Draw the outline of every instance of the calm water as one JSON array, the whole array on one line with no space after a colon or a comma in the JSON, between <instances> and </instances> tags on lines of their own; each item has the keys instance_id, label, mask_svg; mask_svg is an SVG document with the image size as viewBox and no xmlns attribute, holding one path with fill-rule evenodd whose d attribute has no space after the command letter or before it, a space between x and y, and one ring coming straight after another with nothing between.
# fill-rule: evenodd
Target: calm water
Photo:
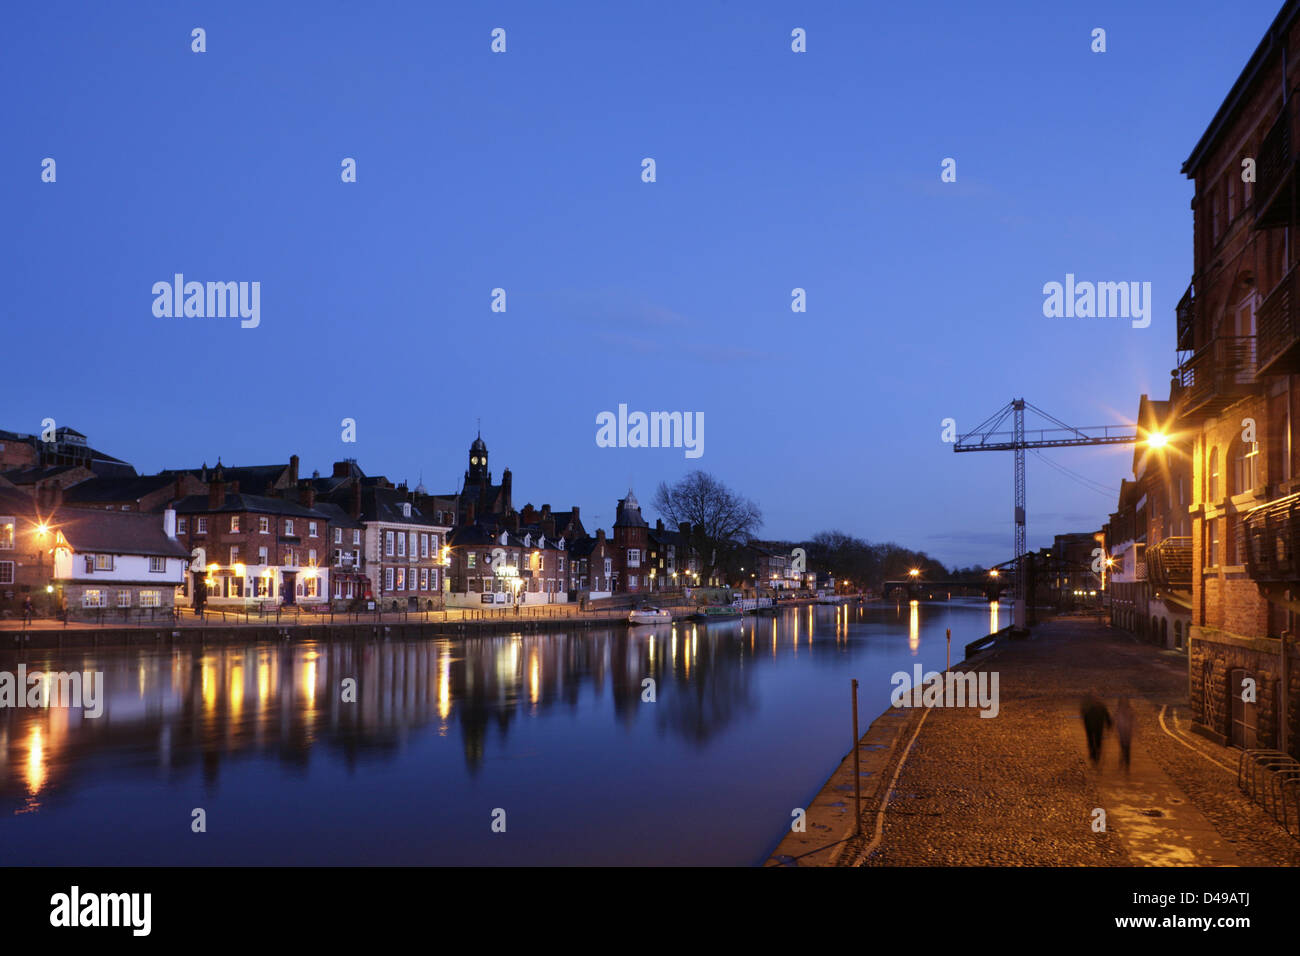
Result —
<instances>
[{"instance_id":1,"label":"calm water","mask_svg":"<svg viewBox=\"0 0 1300 956\"><path fill-rule=\"evenodd\" d=\"M759 864L788 828L792 808L807 805L851 745L849 680L860 679L861 729L888 707L891 673L921 665L943 669L946 627L952 629L955 661L967 643L1007 623L1005 611L980 602L802 608L739 622L489 638L243 645L87 652L27 651L27 669L104 672L103 716L87 720L78 709L0 709L0 864ZM193 809L206 810L207 833L191 832ZM341 684L356 679L356 703L342 703ZM656 702L642 702L642 680L655 679ZM0 652L0 670L17 671L18 655ZM491 830L495 809L505 810L506 833Z\"/></svg>"}]
</instances>

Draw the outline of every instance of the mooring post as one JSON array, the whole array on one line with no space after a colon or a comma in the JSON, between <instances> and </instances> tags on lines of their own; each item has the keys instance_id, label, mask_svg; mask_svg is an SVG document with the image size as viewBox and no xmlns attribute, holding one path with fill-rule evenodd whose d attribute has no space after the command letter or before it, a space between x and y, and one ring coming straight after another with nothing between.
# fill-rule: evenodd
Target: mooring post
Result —
<instances>
[{"instance_id":1,"label":"mooring post","mask_svg":"<svg viewBox=\"0 0 1300 956\"><path fill-rule=\"evenodd\" d=\"M851 681L852 687L853 748L854 760L855 823L855 834L861 834L860 790L861 786L859 736L858 729L858 702L857 698L858 682L856 678Z\"/></svg>"}]
</instances>

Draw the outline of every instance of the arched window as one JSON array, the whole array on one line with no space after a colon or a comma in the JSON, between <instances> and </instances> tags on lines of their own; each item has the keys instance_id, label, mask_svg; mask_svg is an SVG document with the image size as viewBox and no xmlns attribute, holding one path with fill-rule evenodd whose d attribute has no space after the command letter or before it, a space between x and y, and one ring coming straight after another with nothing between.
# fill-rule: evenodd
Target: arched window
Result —
<instances>
[{"instance_id":1,"label":"arched window","mask_svg":"<svg viewBox=\"0 0 1300 956\"><path fill-rule=\"evenodd\" d=\"M1219 474L1219 467L1217 447L1211 449L1209 456L1209 463L1207 471L1206 502L1215 503L1220 497Z\"/></svg>"},{"instance_id":2,"label":"arched window","mask_svg":"<svg viewBox=\"0 0 1300 956\"><path fill-rule=\"evenodd\" d=\"M1239 439L1234 441L1231 447L1232 483L1229 493L1233 495L1245 493L1257 487L1259 474L1258 468L1259 450L1258 442L1248 443Z\"/></svg>"}]
</instances>

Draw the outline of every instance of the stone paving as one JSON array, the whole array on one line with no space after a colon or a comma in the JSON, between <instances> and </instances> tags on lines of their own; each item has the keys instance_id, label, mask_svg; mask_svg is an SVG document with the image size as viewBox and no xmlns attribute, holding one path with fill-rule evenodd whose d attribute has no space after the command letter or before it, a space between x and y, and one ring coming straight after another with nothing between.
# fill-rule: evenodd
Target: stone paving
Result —
<instances>
[{"instance_id":1,"label":"stone paving","mask_svg":"<svg viewBox=\"0 0 1300 956\"><path fill-rule=\"evenodd\" d=\"M905 732L864 813L863 836L848 839L834 861L841 865L1076 865L1087 866L1208 865L1300 865L1300 843L1236 788L1236 749L1219 746L1188 731L1186 658L1182 653L1158 649L1088 618L1072 617L1041 624L1028 641L1009 641L972 661L972 666L1000 673L1000 713L983 719L976 708L934 708L909 712ZM1114 714L1117 697L1129 696L1136 714L1132 766L1123 770L1113 729L1107 735L1099 768L1088 762L1078 702L1088 691L1100 696ZM880 841L873 846L880 797L918 723L921 727L901 769L884 817ZM1094 832L1094 809L1106 811L1106 832Z\"/></svg>"}]
</instances>

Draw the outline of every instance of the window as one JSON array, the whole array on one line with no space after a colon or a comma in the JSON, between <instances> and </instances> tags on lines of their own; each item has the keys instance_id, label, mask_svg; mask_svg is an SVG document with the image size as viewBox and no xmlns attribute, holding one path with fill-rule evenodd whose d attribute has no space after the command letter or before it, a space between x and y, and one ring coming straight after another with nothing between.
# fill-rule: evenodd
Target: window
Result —
<instances>
[{"instance_id":1,"label":"window","mask_svg":"<svg viewBox=\"0 0 1300 956\"><path fill-rule=\"evenodd\" d=\"M1259 457L1258 442L1248 443L1237 440L1233 446L1233 494L1240 494L1250 491L1258 485L1258 463Z\"/></svg>"},{"instance_id":2,"label":"window","mask_svg":"<svg viewBox=\"0 0 1300 956\"><path fill-rule=\"evenodd\" d=\"M439 588L438 577L438 570L435 568L430 570L430 589L436 592Z\"/></svg>"},{"instance_id":3,"label":"window","mask_svg":"<svg viewBox=\"0 0 1300 956\"><path fill-rule=\"evenodd\" d=\"M353 529L353 538L352 542L354 546L359 546L361 542L361 533L360 529Z\"/></svg>"},{"instance_id":4,"label":"window","mask_svg":"<svg viewBox=\"0 0 1300 956\"><path fill-rule=\"evenodd\" d=\"M119 590L117 593L117 604L118 608L131 607L131 592L128 590Z\"/></svg>"},{"instance_id":5,"label":"window","mask_svg":"<svg viewBox=\"0 0 1300 956\"><path fill-rule=\"evenodd\" d=\"M149 560L149 571L152 573L165 573L166 569L166 557L151 556ZM237 554L238 548L232 550Z\"/></svg>"},{"instance_id":6,"label":"window","mask_svg":"<svg viewBox=\"0 0 1300 956\"><path fill-rule=\"evenodd\" d=\"M431 547L433 553L436 556L439 546L438 537L436 533L430 535Z\"/></svg>"},{"instance_id":7,"label":"window","mask_svg":"<svg viewBox=\"0 0 1300 956\"><path fill-rule=\"evenodd\" d=\"M268 564L268 549L265 545L258 548L258 565L264 565Z\"/></svg>"},{"instance_id":8,"label":"window","mask_svg":"<svg viewBox=\"0 0 1300 956\"><path fill-rule=\"evenodd\" d=\"M335 527L333 535L333 544L342 544L343 538L343 529L340 527Z\"/></svg>"},{"instance_id":9,"label":"window","mask_svg":"<svg viewBox=\"0 0 1300 956\"><path fill-rule=\"evenodd\" d=\"M105 554L96 554L94 557L94 570L114 570L114 556Z\"/></svg>"},{"instance_id":10,"label":"window","mask_svg":"<svg viewBox=\"0 0 1300 956\"><path fill-rule=\"evenodd\" d=\"M336 578L334 593L334 598L340 601L343 597L343 585L342 581Z\"/></svg>"},{"instance_id":11,"label":"window","mask_svg":"<svg viewBox=\"0 0 1300 956\"><path fill-rule=\"evenodd\" d=\"M473 552L469 552L467 555L467 565L468 569L474 569L476 566L477 553Z\"/></svg>"},{"instance_id":12,"label":"window","mask_svg":"<svg viewBox=\"0 0 1300 956\"><path fill-rule=\"evenodd\" d=\"M604 574L607 578L612 574L612 560L613 559L606 557L604 561Z\"/></svg>"},{"instance_id":13,"label":"window","mask_svg":"<svg viewBox=\"0 0 1300 956\"><path fill-rule=\"evenodd\" d=\"M394 535L392 531L387 531L385 534L385 552L386 556L393 556L395 552L394 547Z\"/></svg>"},{"instance_id":14,"label":"window","mask_svg":"<svg viewBox=\"0 0 1300 956\"><path fill-rule=\"evenodd\" d=\"M0 561L0 584L11 584L15 582L15 562L11 561Z\"/></svg>"},{"instance_id":15,"label":"window","mask_svg":"<svg viewBox=\"0 0 1300 956\"><path fill-rule=\"evenodd\" d=\"M83 594L83 606L87 608L100 608L105 606L105 592L100 589L87 589Z\"/></svg>"},{"instance_id":16,"label":"window","mask_svg":"<svg viewBox=\"0 0 1300 956\"><path fill-rule=\"evenodd\" d=\"M1239 514L1232 517L1231 530L1231 539L1232 551L1231 564L1240 566L1246 564L1246 551L1247 547L1246 530L1244 522L1244 515Z\"/></svg>"},{"instance_id":17,"label":"window","mask_svg":"<svg viewBox=\"0 0 1300 956\"><path fill-rule=\"evenodd\" d=\"M290 548L286 548L283 554L283 566L288 567L295 566L296 564L294 557L294 549Z\"/></svg>"},{"instance_id":18,"label":"window","mask_svg":"<svg viewBox=\"0 0 1300 956\"><path fill-rule=\"evenodd\" d=\"M429 536L423 532L420 536L420 554L421 558L427 558L429 555Z\"/></svg>"},{"instance_id":19,"label":"window","mask_svg":"<svg viewBox=\"0 0 1300 956\"><path fill-rule=\"evenodd\" d=\"M183 534L188 533L188 518L178 518L177 527L178 533Z\"/></svg>"},{"instance_id":20,"label":"window","mask_svg":"<svg viewBox=\"0 0 1300 956\"><path fill-rule=\"evenodd\" d=\"M239 546L231 546L230 551L230 559L229 564L233 566L239 563L240 551Z\"/></svg>"},{"instance_id":21,"label":"window","mask_svg":"<svg viewBox=\"0 0 1300 956\"><path fill-rule=\"evenodd\" d=\"M269 518L265 516L261 516L259 519L259 533L265 534L269 533Z\"/></svg>"},{"instance_id":22,"label":"window","mask_svg":"<svg viewBox=\"0 0 1300 956\"><path fill-rule=\"evenodd\" d=\"M1220 519L1212 519L1205 522L1208 540L1205 548L1206 567L1216 567L1220 562L1220 536L1219 529Z\"/></svg>"},{"instance_id":23,"label":"window","mask_svg":"<svg viewBox=\"0 0 1300 956\"><path fill-rule=\"evenodd\" d=\"M230 532L240 532L240 516L235 515L230 517Z\"/></svg>"},{"instance_id":24,"label":"window","mask_svg":"<svg viewBox=\"0 0 1300 956\"><path fill-rule=\"evenodd\" d=\"M1207 482L1206 501L1212 503L1219 499L1219 472L1217 448L1213 448L1210 452L1209 463L1207 474L1208 478Z\"/></svg>"},{"instance_id":25,"label":"window","mask_svg":"<svg viewBox=\"0 0 1300 956\"><path fill-rule=\"evenodd\" d=\"M393 591L394 574L394 570L391 568L384 568L384 591Z\"/></svg>"},{"instance_id":26,"label":"window","mask_svg":"<svg viewBox=\"0 0 1300 956\"><path fill-rule=\"evenodd\" d=\"M291 537L294 533L294 523L292 519L286 519L284 525L284 534Z\"/></svg>"},{"instance_id":27,"label":"window","mask_svg":"<svg viewBox=\"0 0 1300 956\"><path fill-rule=\"evenodd\" d=\"M557 571L562 574L565 569L565 558L562 556L558 556L558 564Z\"/></svg>"},{"instance_id":28,"label":"window","mask_svg":"<svg viewBox=\"0 0 1300 956\"><path fill-rule=\"evenodd\" d=\"M142 590L140 593L140 606L150 608L162 606L162 592L158 590Z\"/></svg>"},{"instance_id":29,"label":"window","mask_svg":"<svg viewBox=\"0 0 1300 956\"><path fill-rule=\"evenodd\" d=\"M406 557L406 534L398 534L396 539L397 547L397 556Z\"/></svg>"},{"instance_id":30,"label":"window","mask_svg":"<svg viewBox=\"0 0 1300 956\"><path fill-rule=\"evenodd\" d=\"M402 513L404 517L409 518L411 517L411 506L409 502L403 502L402 505Z\"/></svg>"},{"instance_id":31,"label":"window","mask_svg":"<svg viewBox=\"0 0 1300 956\"><path fill-rule=\"evenodd\" d=\"M270 597L271 593L270 584L271 578L264 576L259 576L254 579L254 593L255 597Z\"/></svg>"},{"instance_id":32,"label":"window","mask_svg":"<svg viewBox=\"0 0 1300 956\"><path fill-rule=\"evenodd\" d=\"M196 519L196 534L205 534L207 531L207 519L204 517L200 517Z\"/></svg>"},{"instance_id":33,"label":"window","mask_svg":"<svg viewBox=\"0 0 1300 956\"><path fill-rule=\"evenodd\" d=\"M638 579L637 575L629 575L628 580L628 584L629 588L636 588L638 584Z\"/></svg>"},{"instance_id":34,"label":"window","mask_svg":"<svg viewBox=\"0 0 1300 956\"><path fill-rule=\"evenodd\" d=\"M641 553L639 549L629 549L627 553L628 557L627 561L628 567L640 567L640 557Z\"/></svg>"},{"instance_id":35,"label":"window","mask_svg":"<svg viewBox=\"0 0 1300 956\"><path fill-rule=\"evenodd\" d=\"M320 591L319 587L320 583L317 577L313 576L306 579L306 592L305 596L309 598L315 598L320 595Z\"/></svg>"},{"instance_id":36,"label":"window","mask_svg":"<svg viewBox=\"0 0 1300 956\"><path fill-rule=\"evenodd\" d=\"M412 560L415 560L417 555L417 550L418 538L416 532L410 532L410 542L409 553Z\"/></svg>"},{"instance_id":37,"label":"window","mask_svg":"<svg viewBox=\"0 0 1300 956\"><path fill-rule=\"evenodd\" d=\"M428 569L420 569L419 582L419 590L424 591L428 591Z\"/></svg>"},{"instance_id":38,"label":"window","mask_svg":"<svg viewBox=\"0 0 1300 956\"><path fill-rule=\"evenodd\" d=\"M318 522L314 521L310 521L309 524L309 533L308 531L310 537L318 537Z\"/></svg>"},{"instance_id":39,"label":"window","mask_svg":"<svg viewBox=\"0 0 1300 956\"><path fill-rule=\"evenodd\" d=\"M317 565L317 553L316 549L309 549L308 554L308 564L313 567Z\"/></svg>"},{"instance_id":40,"label":"window","mask_svg":"<svg viewBox=\"0 0 1300 956\"><path fill-rule=\"evenodd\" d=\"M400 591L406 590L406 568L398 568L396 571L396 579L395 590Z\"/></svg>"}]
</instances>

